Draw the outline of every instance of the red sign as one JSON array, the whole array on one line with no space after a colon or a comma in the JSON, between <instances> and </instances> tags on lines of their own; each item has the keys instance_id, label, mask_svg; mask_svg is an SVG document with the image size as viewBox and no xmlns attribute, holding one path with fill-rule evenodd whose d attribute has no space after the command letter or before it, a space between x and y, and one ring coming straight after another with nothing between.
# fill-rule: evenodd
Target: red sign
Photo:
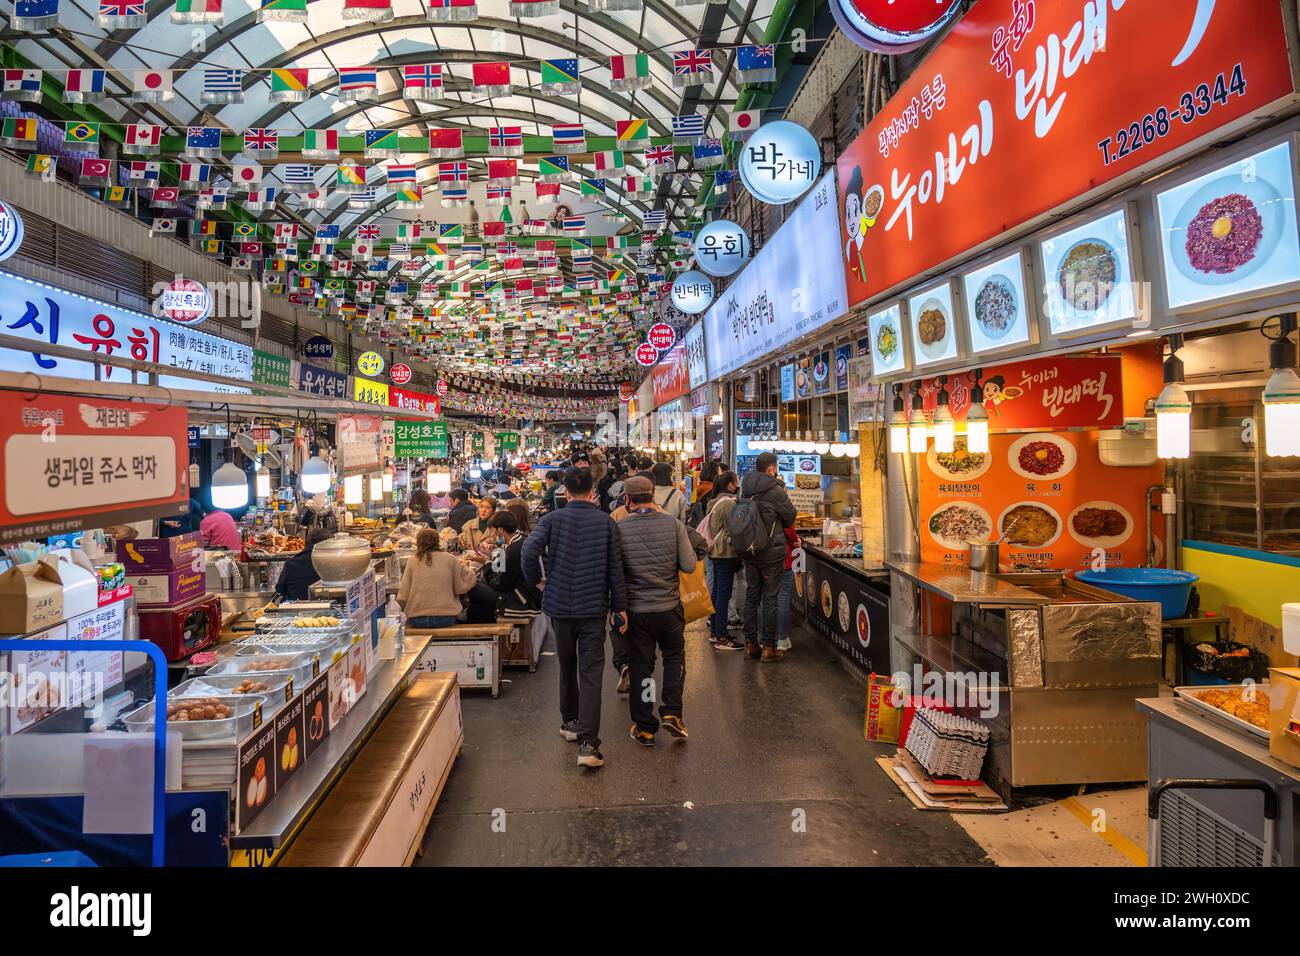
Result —
<instances>
[{"instance_id":1,"label":"red sign","mask_svg":"<svg viewBox=\"0 0 1300 956\"><path fill-rule=\"evenodd\" d=\"M445 397L448 393L449 388L446 381L439 379L436 385L436 391L439 396Z\"/></svg>"},{"instance_id":2,"label":"red sign","mask_svg":"<svg viewBox=\"0 0 1300 956\"><path fill-rule=\"evenodd\" d=\"M849 303L857 304L917 278L1049 212L1080 201L1106 184L1159 167L1171 154L1294 93L1280 0L1185 0L1176 4L1157 0L1051 0L980 0L920 65L837 163Z\"/></svg>"},{"instance_id":3,"label":"red sign","mask_svg":"<svg viewBox=\"0 0 1300 956\"><path fill-rule=\"evenodd\" d=\"M205 285L195 280L182 277L178 277L163 287L155 304L157 315L182 324L197 324L208 318L213 303Z\"/></svg>"},{"instance_id":4,"label":"red sign","mask_svg":"<svg viewBox=\"0 0 1300 956\"><path fill-rule=\"evenodd\" d=\"M654 325L648 330L647 341L661 352L671 348L676 340L676 332L670 324L660 322Z\"/></svg>"},{"instance_id":5,"label":"red sign","mask_svg":"<svg viewBox=\"0 0 1300 956\"><path fill-rule=\"evenodd\" d=\"M680 342L663 355L662 359L653 371L653 391L655 407L658 407L689 392L689 374L684 343Z\"/></svg>"},{"instance_id":6,"label":"red sign","mask_svg":"<svg viewBox=\"0 0 1300 956\"><path fill-rule=\"evenodd\" d=\"M648 367L653 365L658 361L659 351L650 342L643 342L636 348L635 357L638 363L642 366Z\"/></svg>"},{"instance_id":7,"label":"red sign","mask_svg":"<svg viewBox=\"0 0 1300 956\"><path fill-rule=\"evenodd\" d=\"M936 33L954 16L961 6L960 0L831 0L831 8L837 22L846 35L861 47L886 53L901 53L920 45Z\"/></svg>"},{"instance_id":8,"label":"red sign","mask_svg":"<svg viewBox=\"0 0 1300 956\"><path fill-rule=\"evenodd\" d=\"M412 370L409 365L403 363L399 363L392 366L390 370L390 376L393 383L400 385L404 385L410 381L413 375Z\"/></svg>"},{"instance_id":9,"label":"red sign","mask_svg":"<svg viewBox=\"0 0 1300 956\"><path fill-rule=\"evenodd\" d=\"M620 400L623 402L629 402L635 397L637 390L636 386L629 382L624 382L620 384L619 390Z\"/></svg>"},{"instance_id":10,"label":"red sign","mask_svg":"<svg viewBox=\"0 0 1300 956\"><path fill-rule=\"evenodd\" d=\"M389 406L404 409L413 409L440 414L440 399L433 394L393 387L389 389Z\"/></svg>"},{"instance_id":11,"label":"red sign","mask_svg":"<svg viewBox=\"0 0 1300 956\"><path fill-rule=\"evenodd\" d=\"M6 543L108 525L186 513L189 507L187 417L186 409L97 399L41 395L31 402L15 392L0 396L0 442L3 446L3 467L0 472L0 542Z\"/></svg>"}]
</instances>

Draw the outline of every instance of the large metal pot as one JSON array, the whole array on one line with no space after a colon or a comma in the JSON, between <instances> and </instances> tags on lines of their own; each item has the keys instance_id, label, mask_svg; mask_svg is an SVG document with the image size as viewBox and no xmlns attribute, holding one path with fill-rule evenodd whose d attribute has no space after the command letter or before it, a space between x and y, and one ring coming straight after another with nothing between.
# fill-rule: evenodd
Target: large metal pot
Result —
<instances>
[{"instance_id":1,"label":"large metal pot","mask_svg":"<svg viewBox=\"0 0 1300 956\"><path fill-rule=\"evenodd\" d=\"M999 543L995 541L969 541L970 554L969 563L970 570L981 573L994 574L998 573L999 567Z\"/></svg>"},{"instance_id":2,"label":"large metal pot","mask_svg":"<svg viewBox=\"0 0 1300 956\"><path fill-rule=\"evenodd\" d=\"M344 533L339 533L316 544L312 550L312 564L326 586L341 586L353 581L365 573L371 563L371 548L365 539Z\"/></svg>"}]
</instances>

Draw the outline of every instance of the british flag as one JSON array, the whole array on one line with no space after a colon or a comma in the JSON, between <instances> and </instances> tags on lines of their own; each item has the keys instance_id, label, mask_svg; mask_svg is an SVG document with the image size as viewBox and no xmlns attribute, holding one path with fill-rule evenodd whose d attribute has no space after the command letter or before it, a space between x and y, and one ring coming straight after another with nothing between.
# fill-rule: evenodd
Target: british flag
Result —
<instances>
[{"instance_id":1,"label":"british flag","mask_svg":"<svg viewBox=\"0 0 1300 956\"><path fill-rule=\"evenodd\" d=\"M356 233L356 239L371 241L378 240L381 236L381 231L379 226L375 225L362 225L357 228Z\"/></svg>"},{"instance_id":2,"label":"british flag","mask_svg":"<svg viewBox=\"0 0 1300 956\"><path fill-rule=\"evenodd\" d=\"M267 128L251 128L245 130L243 140L245 152L259 152L278 151L278 130Z\"/></svg>"},{"instance_id":3,"label":"british flag","mask_svg":"<svg viewBox=\"0 0 1300 956\"><path fill-rule=\"evenodd\" d=\"M674 155L674 151L671 145L650 146L644 153L645 162L649 165L659 165L668 164L672 162Z\"/></svg>"},{"instance_id":4,"label":"british flag","mask_svg":"<svg viewBox=\"0 0 1300 956\"><path fill-rule=\"evenodd\" d=\"M701 73L711 73L713 65L711 50L691 48L672 52L674 76L682 76Z\"/></svg>"},{"instance_id":5,"label":"british flag","mask_svg":"<svg viewBox=\"0 0 1300 956\"><path fill-rule=\"evenodd\" d=\"M98 7L99 22L101 26L112 27L123 27L144 26L143 22L138 23L132 22L133 18L139 18L142 22L146 17L146 3L142 0L100 0Z\"/></svg>"}]
</instances>

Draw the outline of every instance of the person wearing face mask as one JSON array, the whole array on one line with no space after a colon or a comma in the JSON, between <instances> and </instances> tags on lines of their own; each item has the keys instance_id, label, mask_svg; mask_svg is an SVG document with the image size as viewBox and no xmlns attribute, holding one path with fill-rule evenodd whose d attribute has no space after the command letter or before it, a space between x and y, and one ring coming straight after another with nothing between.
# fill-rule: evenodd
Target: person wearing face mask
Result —
<instances>
[{"instance_id":1,"label":"person wearing face mask","mask_svg":"<svg viewBox=\"0 0 1300 956\"><path fill-rule=\"evenodd\" d=\"M495 513L489 522L489 534L495 548L484 567L482 581L469 592L468 623L493 623L500 617L530 617L540 609L540 591L526 581L522 573L522 551L526 536L520 532L516 516L507 509Z\"/></svg>"}]
</instances>

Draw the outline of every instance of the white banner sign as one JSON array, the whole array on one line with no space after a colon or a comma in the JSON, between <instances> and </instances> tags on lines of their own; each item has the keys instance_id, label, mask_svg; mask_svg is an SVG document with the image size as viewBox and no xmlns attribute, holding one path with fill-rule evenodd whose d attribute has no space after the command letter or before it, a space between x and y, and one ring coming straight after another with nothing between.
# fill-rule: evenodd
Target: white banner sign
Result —
<instances>
[{"instance_id":1,"label":"white banner sign","mask_svg":"<svg viewBox=\"0 0 1300 956\"><path fill-rule=\"evenodd\" d=\"M684 339L690 385L690 389L695 389L707 383L709 379L705 352L704 325L702 321L694 324L685 334Z\"/></svg>"},{"instance_id":2,"label":"white banner sign","mask_svg":"<svg viewBox=\"0 0 1300 956\"><path fill-rule=\"evenodd\" d=\"M821 178L788 219L708 311L703 322L709 380L716 380L773 352L843 315L848 307L840 239L837 195L833 170Z\"/></svg>"}]
</instances>

